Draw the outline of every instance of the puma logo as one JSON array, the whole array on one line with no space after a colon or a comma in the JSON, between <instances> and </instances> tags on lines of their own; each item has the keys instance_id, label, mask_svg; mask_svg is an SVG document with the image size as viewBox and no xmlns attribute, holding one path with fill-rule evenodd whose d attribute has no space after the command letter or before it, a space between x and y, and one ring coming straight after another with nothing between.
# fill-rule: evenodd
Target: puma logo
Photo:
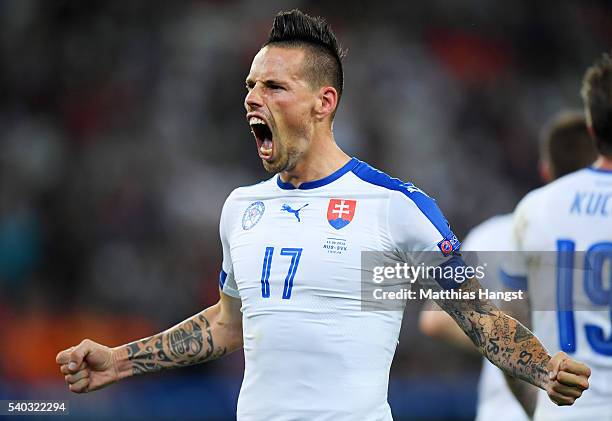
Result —
<instances>
[{"instance_id":1,"label":"puma logo","mask_svg":"<svg viewBox=\"0 0 612 421\"><path fill-rule=\"evenodd\" d=\"M281 209L282 211L286 211L290 213L294 214L298 221L299 222L301 222L300 215L299 217L299 213L304 207L308 206L308 203L297 209L295 210L290 206L284 203Z\"/></svg>"}]
</instances>

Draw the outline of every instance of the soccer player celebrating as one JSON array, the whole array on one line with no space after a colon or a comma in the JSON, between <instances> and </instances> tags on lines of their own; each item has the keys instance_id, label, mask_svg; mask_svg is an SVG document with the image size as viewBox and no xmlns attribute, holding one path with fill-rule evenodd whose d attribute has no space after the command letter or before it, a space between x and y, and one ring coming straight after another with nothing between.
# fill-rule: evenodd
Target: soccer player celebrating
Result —
<instances>
[{"instance_id":1,"label":"soccer player celebrating","mask_svg":"<svg viewBox=\"0 0 612 421\"><path fill-rule=\"evenodd\" d=\"M388 376L401 324L401 311L362 311L361 287L361 252L381 250L390 261L401 262L408 254L428 252L428 265L455 267L465 265L458 253L459 243L433 200L412 184L401 182L344 153L335 143L331 124L343 91L342 54L335 36L325 21L294 11L276 16L268 41L254 57L246 82L245 114L254 135L261 162L274 176L266 182L236 189L226 201L221 215L220 233L223 250L219 303L159 334L112 349L89 340L58 354L57 361L71 391L79 393L92 391L129 376L208 361L244 347L245 371L237 409L240 420L392 420L387 398ZM551 357L536 337L523 326L484 300L462 301L440 300L439 304L459 323L485 356L502 369L547 391L552 401L568 405L588 387L589 368L560 353ZM480 288L475 280L461 282L440 279L440 287L472 293ZM563 386L559 381L560 374L568 379ZM509 346L490 346L492 341Z\"/></svg>"},{"instance_id":2,"label":"soccer player celebrating","mask_svg":"<svg viewBox=\"0 0 612 421\"><path fill-rule=\"evenodd\" d=\"M539 170L543 182L547 183L592 164L598 155L593 143L589 138L585 117L580 111L562 113L553 117L550 123L546 124L541 136ZM494 419L498 421L525 421L533 416L536 403L537 389L526 383L511 383L520 401L516 400L507 386L503 373L488 361L484 359L478 386L478 397L476 421L486 421ZM491 275L483 280L483 286L500 292L503 288L502 281L499 277L502 260L514 246L512 241L513 223L512 213L492 217L472 229L462 244L462 251L483 252L484 261L488 264L487 273ZM419 323L421 331L429 336L443 340L470 351L475 350L473 344L448 314L442 311L433 304L421 312Z\"/></svg>"},{"instance_id":3,"label":"soccer player celebrating","mask_svg":"<svg viewBox=\"0 0 612 421\"><path fill-rule=\"evenodd\" d=\"M527 285L533 330L549 349L568 353L588 363L594 371L590 394L569 410L562 411L540 396L535 415L535 420L612 420L612 358L610 272L610 260L612 256L612 223L610 219L612 202L608 200L612 194L612 57L605 53L600 61L587 70L583 83L582 94L585 103L587 126L600 154L593 166L570 174L528 194L515 209L513 227L514 249L520 252L502 266L509 279L513 279L513 284L522 283ZM574 378L560 372L556 379L562 384ZM554 259L549 258L545 251L556 251Z\"/></svg>"}]
</instances>

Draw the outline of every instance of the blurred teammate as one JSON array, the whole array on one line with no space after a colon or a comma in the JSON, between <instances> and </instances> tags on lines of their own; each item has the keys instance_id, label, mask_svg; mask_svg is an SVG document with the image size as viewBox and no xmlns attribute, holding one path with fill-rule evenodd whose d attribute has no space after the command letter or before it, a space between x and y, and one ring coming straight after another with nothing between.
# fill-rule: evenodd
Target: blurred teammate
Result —
<instances>
[{"instance_id":1,"label":"blurred teammate","mask_svg":"<svg viewBox=\"0 0 612 421\"><path fill-rule=\"evenodd\" d=\"M541 137L539 170L542 181L546 183L592 164L597 156L597 152L589 136L584 115L580 112L566 112L556 116L546 125ZM513 396L506 383L503 373L488 361L484 359L478 387L477 421L520 421L527 420L534 414L537 388L525 385L519 393L521 404ZM474 227L466 237L462 245L462 251L489 252L499 252L484 254L487 266L487 274L493 275L482 280L482 286L500 292L503 288L502 281L495 276L501 269L502 252L512 250L512 227L513 222L512 213L493 217ZM463 348L476 351L471 341L446 313L435 307L421 312L420 321L420 330L428 336L445 340Z\"/></svg>"},{"instance_id":2,"label":"blurred teammate","mask_svg":"<svg viewBox=\"0 0 612 421\"><path fill-rule=\"evenodd\" d=\"M400 329L402 312L361 310L361 251L384 250L385 265L403 261L409 253L427 255L426 265L454 268L465 265L458 253L459 243L433 200L413 185L397 180L342 152L333 140L332 123L343 88L341 52L334 34L325 22L294 11L277 15L267 43L255 56L246 83L245 108L262 163L274 176L266 182L236 189L225 202L220 223L223 258L220 280L220 302L163 333L112 349L88 340L57 355L57 361L72 392L88 392L129 376L211 360L244 347L245 371L237 409L239 420L392 420L387 398L388 376ZM588 386L589 368L560 353L552 357L526 328L487 301L438 301L449 312L490 360L510 373L547 390L552 400L569 405ZM461 283L451 279L439 279L442 288L471 292L479 290L476 280ZM563 391L555 376L562 374L573 375L572 385ZM499 338L514 346L501 350L486 346Z\"/></svg>"},{"instance_id":3,"label":"blurred teammate","mask_svg":"<svg viewBox=\"0 0 612 421\"><path fill-rule=\"evenodd\" d=\"M533 328L549 350L563 351L587 362L594 369L590 393L574 407L563 410L552 405L540 396L535 413L535 420L612 420L612 342L611 321L612 287L610 283L612 252L612 201L608 201L612 195L612 58L607 54L586 72L583 83L582 94L585 103L587 124L600 154L593 166L568 175L528 194L517 206L513 223L515 249L520 252L503 267L505 272L528 285ZM557 251L552 259L547 251Z\"/></svg>"}]
</instances>

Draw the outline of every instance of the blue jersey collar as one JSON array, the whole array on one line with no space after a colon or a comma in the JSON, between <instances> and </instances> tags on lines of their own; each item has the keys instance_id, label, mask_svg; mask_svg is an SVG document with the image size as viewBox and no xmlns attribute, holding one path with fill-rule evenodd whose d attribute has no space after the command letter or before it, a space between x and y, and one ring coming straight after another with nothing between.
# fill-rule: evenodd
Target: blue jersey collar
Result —
<instances>
[{"instance_id":1,"label":"blue jersey collar","mask_svg":"<svg viewBox=\"0 0 612 421\"><path fill-rule=\"evenodd\" d=\"M336 180L357 166L361 162L353 157L349 162L339 169L333 173L321 179L312 181L304 182L300 184L297 188L292 184L287 182L282 181L279 174L277 174L277 184L281 189L288 190L295 190L293 189L305 190L312 189L324 186Z\"/></svg>"}]
</instances>

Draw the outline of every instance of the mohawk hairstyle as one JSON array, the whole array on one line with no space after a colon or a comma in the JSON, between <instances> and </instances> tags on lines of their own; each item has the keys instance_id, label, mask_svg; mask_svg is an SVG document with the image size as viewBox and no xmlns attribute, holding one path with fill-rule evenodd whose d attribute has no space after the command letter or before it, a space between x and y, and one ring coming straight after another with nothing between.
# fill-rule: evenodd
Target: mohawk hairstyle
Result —
<instances>
[{"instance_id":1,"label":"mohawk hairstyle","mask_svg":"<svg viewBox=\"0 0 612 421\"><path fill-rule=\"evenodd\" d=\"M592 66L587 70L583 80L581 94L590 118L590 124L596 141L596 145L600 153L607 156L612 156L612 53L604 53L602 57Z\"/></svg>"},{"instance_id":2,"label":"mohawk hairstyle","mask_svg":"<svg viewBox=\"0 0 612 421\"><path fill-rule=\"evenodd\" d=\"M328 84L332 86L337 90L339 99L342 94L344 81L342 64L342 60L347 53L339 45L337 38L329 25L323 18L310 16L297 9L286 12L279 12L274 19L268 39L262 48L271 44L280 46L306 48L310 54L307 60L307 71L312 83L321 86Z\"/></svg>"}]
</instances>

